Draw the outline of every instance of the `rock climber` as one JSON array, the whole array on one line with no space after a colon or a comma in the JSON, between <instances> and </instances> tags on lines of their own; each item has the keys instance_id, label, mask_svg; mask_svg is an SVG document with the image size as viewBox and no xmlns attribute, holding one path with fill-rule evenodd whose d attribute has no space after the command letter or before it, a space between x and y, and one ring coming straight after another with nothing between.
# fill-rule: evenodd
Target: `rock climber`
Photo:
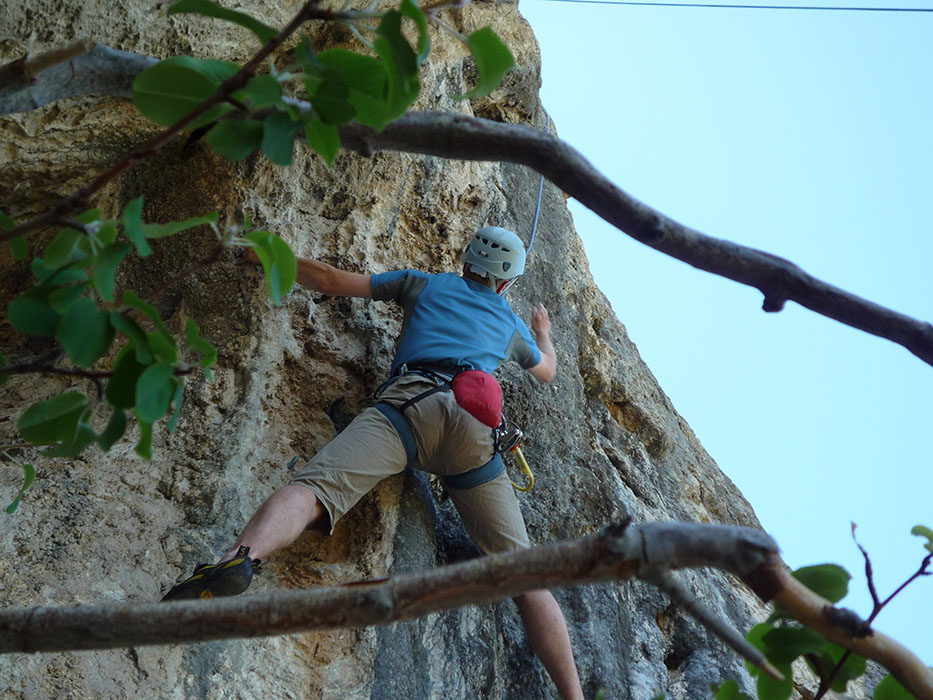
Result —
<instances>
[{"instance_id":1,"label":"rock climber","mask_svg":"<svg viewBox=\"0 0 933 700\"><path fill-rule=\"evenodd\" d=\"M199 565L192 576L172 588L163 600L171 600L239 594L249 586L256 561L293 542L310 525L322 523L331 527L382 479L405 470L406 464L440 476L470 536L486 554L529 547L525 525L510 481L495 450L494 426L501 415L501 391L490 375L504 360L513 360L542 382L550 383L556 375L556 356L550 337L551 324L546 307L539 304L532 309L531 331L513 311L502 293L524 271L525 251L521 239L510 230L488 225L476 232L464 252L462 274L429 274L411 269L370 275L345 271L313 259L298 259L298 283L320 293L398 302L403 310L402 330L389 380L376 395L377 404L364 410L293 478L259 507L233 546L215 565ZM563 699L583 699L564 616L549 590L526 591L514 599L530 641ZM468 395L461 405L456 383L461 374L480 377L464 391L498 391L499 410L494 421L461 407L477 404ZM249 249L246 260L259 262Z\"/></svg>"}]
</instances>

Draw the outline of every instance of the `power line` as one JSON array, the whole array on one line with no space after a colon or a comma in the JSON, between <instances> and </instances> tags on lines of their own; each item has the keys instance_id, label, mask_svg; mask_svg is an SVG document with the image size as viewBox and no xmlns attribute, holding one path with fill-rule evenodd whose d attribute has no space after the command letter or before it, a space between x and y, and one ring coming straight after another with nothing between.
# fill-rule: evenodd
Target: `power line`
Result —
<instances>
[{"instance_id":1,"label":"power line","mask_svg":"<svg viewBox=\"0 0 933 700\"><path fill-rule=\"evenodd\" d=\"M676 2L659 2L616 0L543 0L543 1L585 4L599 4L637 6L705 8L726 9L757 9L782 10L833 11L899 12L920 12L933 13L933 8L902 8L880 7L851 7L817 6L769 5L696 3Z\"/></svg>"}]
</instances>

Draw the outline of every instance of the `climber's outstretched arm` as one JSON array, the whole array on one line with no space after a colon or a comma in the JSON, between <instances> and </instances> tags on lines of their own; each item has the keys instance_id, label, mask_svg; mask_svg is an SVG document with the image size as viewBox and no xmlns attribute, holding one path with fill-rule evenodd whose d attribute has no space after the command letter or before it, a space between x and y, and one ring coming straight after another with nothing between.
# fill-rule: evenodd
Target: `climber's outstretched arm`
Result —
<instances>
[{"instance_id":1,"label":"climber's outstretched arm","mask_svg":"<svg viewBox=\"0 0 933 700\"><path fill-rule=\"evenodd\" d=\"M345 271L323 262L306 258L297 258L297 281L300 285L324 294L338 296L350 296L366 298L372 298L370 275ZM260 262L253 249L248 249L244 257L248 262L255 263Z\"/></svg>"}]
</instances>

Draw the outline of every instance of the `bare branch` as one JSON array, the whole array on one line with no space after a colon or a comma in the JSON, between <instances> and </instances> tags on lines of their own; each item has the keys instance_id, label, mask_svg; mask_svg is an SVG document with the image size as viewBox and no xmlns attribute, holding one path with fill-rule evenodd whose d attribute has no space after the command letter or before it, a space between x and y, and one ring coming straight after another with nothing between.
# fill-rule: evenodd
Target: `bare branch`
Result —
<instances>
[{"instance_id":1,"label":"bare branch","mask_svg":"<svg viewBox=\"0 0 933 700\"><path fill-rule=\"evenodd\" d=\"M856 639L825 610L833 607L793 578L778 555L774 541L762 531L739 527L681 523L652 523L636 526L612 525L597 534L576 540L510 553L483 557L454 565L374 581L302 591L289 591L211 600L63 608L39 607L0 610L0 653L99 649L277 635L311 630L381 625L474 604L484 604L513 597L524 591L639 577L656 578L661 570L689 567L716 567L735 574L764 599L773 598L796 618L834 641L886 666L918 700L933 700L933 673L907 649L878 632Z\"/></svg>"},{"instance_id":2,"label":"bare branch","mask_svg":"<svg viewBox=\"0 0 933 700\"><path fill-rule=\"evenodd\" d=\"M32 110L54 101L80 95L106 95L130 97L132 82L136 75L159 60L151 57L117 50L87 42L79 42L63 49L57 49L32 59L20 59L0 68L0 115Z\"/></svg>"},{"instance_id":3,"label":"bare branch","mask_svg":"<svg viewBox=\"0 0 933 700\"><path fill-rule=\"evenodd\" d=\"M925 362L933 366L933 326L861 298L816 279L791 262L768 253L709 236L678 223L627 194L598 171L579 152L557 138L527 126L504 124L453 113L409 113L379 132L355 123L339 128L344 146L365 155L381 150L419 153L464 160L503 161L529 166L623 232L646 245L697 268L759 289L764 295L764 311L780 311L786 301L794 301L811 310L855 328L899 343Z\"/></svg>"}]
</instances>

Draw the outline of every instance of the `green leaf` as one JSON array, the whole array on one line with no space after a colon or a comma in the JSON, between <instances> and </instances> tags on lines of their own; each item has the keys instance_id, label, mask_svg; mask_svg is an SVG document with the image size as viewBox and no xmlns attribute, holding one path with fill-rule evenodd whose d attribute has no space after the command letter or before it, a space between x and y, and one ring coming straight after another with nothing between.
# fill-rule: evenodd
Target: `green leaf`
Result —
<instances>
[{"instance_id":1,"label":"green leaf","mask_svg":"<svg viewBox=\"0 0 933 700\"><path fill-rule=\"evenodd\" d=\"M60 285L50 288L47 299L49 306L57 313L63 315L80 299L84 297L85 293L89 286L87 282L81 282L76 284Z\"/></svg>"},{"instance_id":2,"label":"green leaf","mask_svg":"<svg viewBox=\"0 0 933 700\"><path fill-rule=\"evenodd\" d=\"M140 437L135 448L136 453L145 459L152 460L152 424L140 419L137 413L137 422L139 426L140 433Z\"/></svg>"},{"instance_id":3,"label":"green leaf","mask_svg":"<svg viewBox=\"0 0 933 700\"><path fill-rule=\"evenodd\" d=\"M162 321L157 309L152 305L142 299L131 290L126 290L123 295L123 304L139 311L153 322L157 330L170 337L170 333Z\"/></svg>"},{"instance_id":4,"label":"green leaf","mask_svg":"<svg viewBox=\"0 0 933 700\"><path fill-rule=\"evenodd\" d=\"M190 347L202 355L200 366L206 370L209 378L210 378L209 368L216 363L218 354L214 345L200 334L198 325L194 320L189 318L186 323L186 335L187 341Z\"/></svg>"},{"instance_id":5,"label":"green leaf","mask_svg":"<svg viewBox=\"0 0 933 700\"><path fill-rule=\"evenodd\" d=\"M917 536L926 538L929 541L923 546L933 554L933 530L923 525L917 525L910 530L911 534Z\"/></svg>"},{"instance_id":6,"label":"green leaf","mask_svg":"<svg viewBox=\"0 0 933 700\"><path fill-rule=\"evenodd\" d=\"M320 64L337 70L346 86L352 90L359 91L376 98L384 98L386 89L386 71L384 63L376 58L344 49L330 49L317 54L316 59Z\"/></svg>"},{"instance_id":7,"label":"green leaf","mask_svg":"<svg viewBox=\"0 0 933 700\"><path fill-rule=\"evenodd\" d=\"M737 681L730 679L717 688L713 685L714 696L714 700L751 700L748 695L740 691Z\"/></svg>"},{"instance_id":8,"label":"green leaf","mask_svg":"<svg viewBox=\"0 0 933 700\"><path fill-rule=\"evenodd\" d=\"M164 126L170 126L196 108L216 92L222 81L235 73L238 69L237 64L209 59L200 59L184 56L176 56L164 60L140 73L133 81L133 102L144 116ZM213 107L191 123L192 128L210 123L234 108L225 103Z\"/></svg>"},{"instance_id":9,"label":"green leaf","mask_svg":"<svg viewBox=\"0 0 933 700\"><path fill-rule=\"evenodd\" d=\"M317 75L313 78L305 81L309 94L311 103L321 120L329 124L340 125L352 119L355 115L356 111L353 105L348 101L349 91L338 70L322 65L316 71Z\"/></svg>"},{"instance_id":10,"label":"green leaf","mask_svg":"<svg viewBox=\"0 0 933 700\"><path fill-rule=\"evenodd\" d=\"M248 100L252 108L258 110L270 106L277 105L281 102L282 90L278 80L273 76L269 74L263 74L255 76L249 80L246 86L240 92L240 99Z\"/></svg>"},{"instance_id":11,"label":"green leaf","mask_svg":"<svg viewBox=\"0 0 933 700\"><path fill-rule=\"evenodd\" d=\"M97 442L101 449L105 452L109 450L124 434L127 426L127 418L125 413L121 410L115 408L104 430L98 438Z\"/></svg>"},{"instance_id":12,"label":"green leaf","mask_svg":"<svg viewBox=\"0 0 933 700\"><path fill-rule=\"evenodd\" d=\"M146 368L137 380L136 389L136 411L139 419L147 423L153 423L166 415L174 392L174 367L161 363L156 363Z\"/></svg>"},{"instance_id":13,"label":"green leaf","mask_svg":"<svg viewBox=\"0 0 933 700\"><path fill-rule=\"evenodd\" d=\"M231 22L247 29L254 33L261 43L266 44L277 35L278 31L244 13L224 8L209 0L180 0L171 6L168 12L169 15L184 13L194 13Z\"/></svg>"},{"instance_id":14,"label":"green leaf","mask_svg":"<svg viewBox=\"0 0 933 700\"><path fill-rule=\"evenodd\" d=\"M764 622L756 625L750 630L746 636L746 640L754 647L764 654L767 653L768 646L763 640L764 635L773 630L773 626L768 622ZM760 669L755 665L746 660L745 664L751 676L756 676L760 673Z\"/></svg>"},{"instance_id":15,"label":"green leaf","mask_svg":"<svg viewBox=\"0 0 933 700\"><path fill-rule=\"evenodd\" d=\"M15 498L6 509L6 514L12 514L16 510L20 503L24 494L32 484L35 478L36 474L34 467L30 464L21 465L24 472L24 481Z\"/></svg>"},{"instance_id":16,"label":"green leaf","mask_svg":"<svg viewBox=\"0 0 933 700\"><path fill-rule=\"evenodd\" d=\"M143 195L128 203L124 209L123 214L124 232L127 237L136 248L137 252L140 257L146 257L153 251L144 237L142 219Z\"/></svg>"},{"instance_id":17,"label":"green leaf","mask_svg":"<svg viewBox=\"0 0 933 700\"><path fill-rule=\"evenodd\" d=\"M839 565L830 564L803 567L793 572L795 578L813 591L834 603L842 599L847 593L849 581L851 577L847 571Z\"/></svg>"},{"instance_id":18,"label":"green leaf","mask_svg":"<svg viewBox=\"0 0 933 700\"><path fill-rule=\"evenodd\" d=\"M828 641L825 651L818 656L821 671L826 675L838 665L845 655L846 661L841 667L830 688L839 693L844 693L848 682L857 678L864 674L867 666L866 658L850 652L847 656L847 651L844 647ZM819 673L811 660L807 658L807 663L814 672Z\"/></svg>"},{"instance_id":19,"label":"green leaf","mask_svg":"<svg viewBox=\"0 0 933 700\"><path fill-rule=\"evenodd\" d=\"M285 112L274 112L265 119L261 148L271 162L287 167L292 163L294 139L295 135L302 127L301 122L294 122Z\"/></svg>"},{"instance_id":20,"label":"green leaf","mask_svg":"<svg viewBox=\"0 0 933 700\"><path fill-rule=\"evenodd\" d=\"M825 650L827 642L823 636L813 630L802 627L777 627L764 634L762 640L767 647L766 655L771 662L777 665L784 664L789 664L799 656L809 654L819 655Z\"/></svg>"},{"instance_id":21,"label":"green leaf","mask_svg":"<svg viewBox=\"0 0 933 700\"><path fill-rule=\"evenodd\" d=\"M136 385L139 378L148 365L137 361L137 356L129 346L121 350L114 362L112 374L105 391L106 400L115 408L127 410L135 407L136 397Z\"/></svg>"},{"instance_id":22,"label":"green leaf","mask_svg":"<svg viewBox=\"0 0 933 700\"><path fill-rule=\"evenodd\" d=\"M324 160L329 166L333 164L340 147L340 138L336 127L330 124L326 124L316 117L312 116L305 120L304 127L307 140L309 144Z\"/></svg>"},{"instance_id":23,"label":"green leaf","mask_svg":"<svg viewBox=\"0 0 933 700\"><path fill-rule=\"evenodd\" d=\"M164 363L174 365L178 359L178 352L173 338L169 335L160 331L147 334L147 342L154 356L160 361Z\"/></svg>"},{"instance_id":24,"label":"green leaf","mask_svg":"<svg viewBox=\"0 0 933 700\"><path fill-rule=\"evenodd\" d=\"M485 27L467 36L467 45L477 65L478 79L473 89L464 95L458 95L457 99L473 99L487 95L497 87L506 73L516 65L511 52L490 27Z\"/></svg>"},{"instance_id":25,"label":"green leaf","mask_svg":"<svg viewBox=\"0 0 933 700\"><path fill-rule=\"evenodd\" d=\"M330 49L317 55L318 61L339 71L343 81L348 89L348 99L355 109L357 121L381 130L388 121L388 107L386 103L387 77L385 64L379 59L343 49Z\"/></svg>"},{"instance_id":26,"label":"green leaf","mask_svg":"<svg viewBox=\"0 0 933 700\"><path fill-rule=\"evenodd\" d=\"M134 320L114 310L110 312L110 322L114 329L124 334L130 341L135 352L136 360L143 365L151 364L153 357L148 344L148 340L144 331Z\"/></svg>"},{"instance_id":27,"label":"green leaf","mask_svg":"<svg viewBox=\"0 0 933 700\"><path fill-rule=\"evenodd\" d=\"M881 681L875 689L873 696L873 700L916 700L916 698L904 688L898 680L892 675L888 675Z\"/></svg>"},{"instance_id":28,"label":"green leaf","mask_svg":"<svg viewBox=\"0 0 933 700\"><path fill-rule=\"evenodd\" d=\"M195 71L219 87L221 83L232 77L240 70L240 66L235 62L217 59L205 58L200 58L184 55L177 55L164 60L172 65L179 66Z\"/></svg>"},{"instance_id":29,"label":"green leaf","mask_svg":"<svg viewBox=\"0 0 933 700\"><path fill-rule=\"evenodd\" d=\"M15 260L22 260L29 256L29 246L24 236L18 236L10 240L13 254ZM0 211L0 225L4 230L8 230L14 228L15 224L14 220L2 211Z\"/></svg>"},{"instance_id":30,"label":"green leaf","mask_svg":"<svg viewBox=\"0 0 933 700\"><path fill-rule=\"evenodd\" d=\"M792 672L790 664L784 665L777 665L778 670L784 675L784 681L779 681L762 672L758 678L757 688L759 700L788 700L791 696L794 689Z\"/></svg>"},{"instance_id":31,"label":"green leaf","mask_svg":"<svg viewBox=\"0 0 933 700\"><path fill-rule=\"evenodd\" d=\"M424 13L413 0L403 0L401 7L401 14L406 17L414 21L418 28L418 41L416 63L420 68L430 51L430 37L428 32L427 23Z\"/></svg>"},{"instance_id":32,"label":"green leaf","mask_svg":"<svg viewBox=\"0 0 933 700\"><path fill-rule=\"evenodd\" d=\"M40 444L58 442L69 442L74 438L78 422L87 406L87 397L81 392L67 392L54 398L38 402L27 409L18 420L17 427L23 438L30 442Z\"/></svg>"},{"instance_id":33,"label":"green leaf","mask_svg":"<svg viewBox=\"0 0 933 700\"><path fill-rule=\"evenodd\" d=\"M78 300L62 318L57 327L57 337L68 356L78 365L86 368L91 366L108 351L114 336L108 312L100 310L92 299L85 297Z\"/></svg>"},{"instance_id":34,"label":"green leaf","mask_svg":"<svg viewBox=\"0 0 933 700\"><path fill-rule=\"evenodd\" d=\"M239 121L235 120L225 120L220 122L209 131L206 137L207 142L220 154L234 161L242 160L260 146L263 133L263 126L261 122L250 120Z\"/></svg>"},{"instance_id":35,"label":"green leaf","mask_svg":"<svg viewBox=\"0 0 933 700\"><path fill-rule=\"evenodd\" d=\"M183 404L184 390L184 384L180 379L174 379L175 386L172 401L174 407L174 411L166 426L168 432L173 433L176 431L178 421Z\"/></svg>"},{"instance_id":36,"label":"green leaf","mask_svg":"<svg viewBox=\"0 0 933 700\"><path fill-rule=\"evenodd\" d=\"M156 357L169 364L174 364L177 360L177 353L174 341L167 328L162 321L156 308L138 297L132 290L127 290L123 296L123 303L141 312L154 323L155 331L146 335L146 343Z\"/></svg>"},{"instance_id":37,"label":"green leaf","mask_svg":"<svg viewBox=\"0 0 933 700\"><path fill-rule=\"evenodd\" d=\"M297 259L287 243L276 235L265 231L255 231L247 234L245 238L253 243L253 249L259 258L266 276L268 292L274 304L280 305L282 296L288 293L294 285L297 277Z\"/></svg>"},{"instance_id":38,"label":"green leaf","mask_svg":"<svg viewBox=\"0 0 933 700\"><path fill-rule=\"evenodd\" d=\"M80 245L86 238L83 234L72 228L64 228L57 233L44 250L44 263L47 268L56 269L75 262L79 262L88 258L89 254Z\"/></svg>"},{"instance_id":39,"label":"green leaf","mask_svg":"<svg viewBox=\"0 0 933 700\"><path fill-rule=\"evenodd\" d=\"M64 284L77 281L85 281L89 280L88 275L81 269L72 267L58 268L50 268L45 265L45 261L41 258L35 258L30 265L31 272L41 281L41 286L46 287L53 284Z\"/></svg>"},{"instance_id":40,"label":"green leaf","mask_svg":"<svg viewBox=\"0 0 933 700\"><path fill-rule=\"evenodd\" d=\"M43 451L42 454L47 457L72 457L77 456L83 452L89 445L97 440L98 436L94 430L86 423L79 421L77 427L74 437L70 440L48 450Z\"/></svg>"},{"instance_id":41,"label":"green leaf","mask_svg":"<svg viewBox=\"0 0 933 700\"><path fill-rule=\"evenodd\" d=\"M130 250L132 246L126 243L110 244L99 252L92 260L93 270L91 276L91 280L103 301L112 302L114 298L115 274L116 268Z\"/></svg>"},{"instance_id":42,"label":"green leaf","mask_svg":"<svg viewBox=\"0 0 933 700\"><path fill-rule=\"evenodd\" d=\"M388 79L388 93L387 97L388 119L392 120L404 113L417 97L420 91L420 82L417 75L418 66L416 54L401 32L401 24L402 14L393 9L385 14L377 30L378 35L374 42L374 48L385 63Z\"/></svg>"},{"instance_id":43,"label":"green leaf","mask_svg":"<svg viewBox=\"0 0 933 700\"><path fill-rule=\"evenodd\" d=\"M115 242L117 234L115 223L111 220L105 220L98 222L96 229L92 228L88 234L86 247L87 251L95 254L100 252L101 249L111 245Z\"/></svg>"},{"instance_id":44,"label":"green leaf","mask_svg":"<svg viewBox=\"0 0 933 700\"><path fill-rule=\"evenodd\" d=\"M142 224L142 232L145 238L152 239L167 237L200 225L209 225L216 224L218 217L218 212L212 212L201 216L193 217L183 221L174 222L170 222L163 224Z\"/></svg>"},{"instance_id":45,"label":"green leaf","mask_svg":"<svg viewBox=\"0 0 933 700\"><path fill-rule=\"evenodd\" d=\"M8 316L12 326L20 332L29 335L43 335L50 336L55 335L60 316L51 306L48 298L55 288L35 288L13 300L8 307Z\"/></svg>"}]
</instances>

